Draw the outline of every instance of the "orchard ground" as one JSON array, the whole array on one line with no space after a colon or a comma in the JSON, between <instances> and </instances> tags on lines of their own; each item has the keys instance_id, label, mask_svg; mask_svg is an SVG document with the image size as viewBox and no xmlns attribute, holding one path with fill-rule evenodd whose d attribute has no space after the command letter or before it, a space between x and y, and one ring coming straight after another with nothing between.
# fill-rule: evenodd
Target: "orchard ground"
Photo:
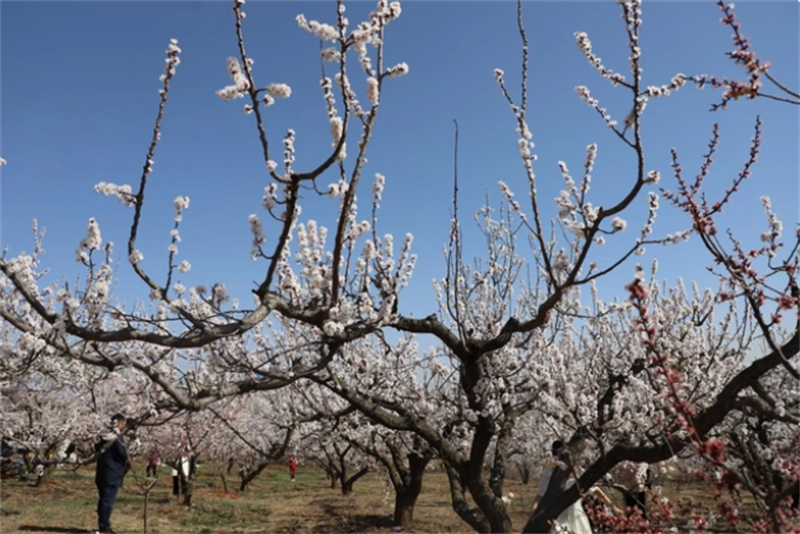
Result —
<instances>
[{"instance_id":1,"label":"orchard ground","mask_svg":"<svg viewBox=\"0 0 800 534\"><path fill-rule=\"evenodd\" d=\"M221 479L209 465L201 465L197 474L192 506L188 508L178 503L172 495L169 468L161 466L158 482L150 493L148 508L148 533L243 533L280 532L284 533L391 532L394 494L380 475L371 472L357 482L351 494L344 497L339 489L332 489L323 471L306 467L299 470L296 482L290 482L287 466L271 465L242 493L235 492L239 478L228 477L228 492L224 491ZM0 532L77 533L96 531L96 492L93 480L93 466L85 466L76 471L59 469L52 478L38 487L16 480L3 480L0 496ZM442 470L426 472L422 493L416 506L414 525L403 532L471 532L470 527L458 518L451 508L447 478ZM144 501L133 476L129 474L120 493L112 518L115 531L121 533L142 532ZM520 532L528 516L537 485L535 480L526 485L508 477L505 492L515 494L509 509L515 532ZM713 507L713 498L704 484L686 478L667 480L664 486L664 494L671 499L690 497ZM680 513L672 525L685 532L685 515ZM608 493L617 504L623 504L620 494L609 488ZM741 527L742 532L749 531L746 520Z\"/></svg>"}]
</instances>

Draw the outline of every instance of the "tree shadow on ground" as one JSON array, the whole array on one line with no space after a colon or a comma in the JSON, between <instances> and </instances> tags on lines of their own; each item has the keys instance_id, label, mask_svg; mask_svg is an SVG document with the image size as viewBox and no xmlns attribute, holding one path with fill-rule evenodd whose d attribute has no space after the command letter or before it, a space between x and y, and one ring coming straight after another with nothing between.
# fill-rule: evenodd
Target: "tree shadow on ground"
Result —
<instances>
[{"instance_id":1,"label":"tree shadow on ground","mask_svg":"<svg viewBox=\"0 0 800 534\"><path fill-rule=\"evenodd\" d=\"M362 514L348 515L343 513L342 507L326 503L322 505L325 512L331 520L328 522L318 524L310 531L315 534L325 534L339 532L370 532L391 530L394 525L392 517L384 515L370 514Z\"/></svg>"},{"instance_id":2,"label":"tree shadow on ground","mask_svg":"<svg viewBox=\"0 0 800 534\"><path fill-rule=\"evenodd\" d=\"M94 532L91 530L76 528L59 527L49 526L19 525L19 531L48 533L71 534L82 534Z\"/></svg>"}]
</instances>

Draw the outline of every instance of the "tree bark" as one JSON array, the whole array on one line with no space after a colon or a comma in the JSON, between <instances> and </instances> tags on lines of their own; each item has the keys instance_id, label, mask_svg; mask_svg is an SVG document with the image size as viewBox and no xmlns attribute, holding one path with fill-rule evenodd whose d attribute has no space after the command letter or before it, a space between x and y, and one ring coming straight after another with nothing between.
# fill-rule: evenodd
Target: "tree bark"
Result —
<instances>
[{"instance_id":1,"label":"tree bark","mask_svg":"<svg viewBox=\"0 0 800 534\"><path fill-rule=\"evenodd\" d=\"M261 461L255 468L248 472L243 472L241 477L241 481L239 489L239 492L245 492L250 482L251 482L265 469L269 462L267 461Z\"/></svg>"},{"instance_id":2,"label":"tree bark","mask_svg":"<svg viewBox=\"0 0 800 534\"><path fill-rule=\"evenodd\" d=\"M408 477L404 484L400 485L395 485L395 503L394 520L395 526L406 527L412 523L415 504L421 492L424 471L431 458L429 455L421 455L417 453L412 453L407 455L409 463Z\"/></svg>"},{"instance_id":3,"label":"tree bark","mask_svg":"<svg viewBox=\"0 0 800 534\"><path fill-rule=\"evenodd\" d=\"M366 466L349 478L345 478L344 474L342 475L341 480L341 489L343 495L349 495L352 491L353 486L356 481L366 474L369 470Z\"/></svg>"},{"instance_id":4,"label":"tree bark","mask_svg":"<svg viewBox=\"0 0 800 534\"><path fill-rule=\"evenodd\" d=\"M413 516L415 504L419 494L417 491L416 495L411 488L406 486L401 488L396 488L395 493L394 525L400 527L409 527L413 521Z\"/></svg>"}]
</instances>

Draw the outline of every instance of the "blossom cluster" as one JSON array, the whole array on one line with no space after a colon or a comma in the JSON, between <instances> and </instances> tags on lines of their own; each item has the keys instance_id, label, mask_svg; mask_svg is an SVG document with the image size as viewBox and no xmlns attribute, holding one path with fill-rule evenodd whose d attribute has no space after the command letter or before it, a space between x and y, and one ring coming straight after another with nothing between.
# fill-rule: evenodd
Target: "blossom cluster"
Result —
<instances>
[{"instance_id":1,"label":"blossom cluster","mask_svg":"<svg viewBox=\"0 0 800 534\"><path fill-rule=\"evenodd\" d=\"M101 193L107 196L114 196L117 198L127 207L133 206L136 202L136 196L133 195L131 186L127 184L119 185L112 183L102 182L102 181L95 185L94 190L96 192Z\"/></svg>"},{"instance_id":2,"label":"blossom cluster","mask_svg":"<svg viewBox=\"0 0 800 534\"><path fill-rule=\"evenodd\" d=\"M578 86L574 89L579 98L600 114L608 126L612 128L617 125L617 121L613 119L607 109L603 107L600 107L599 102L596 98L592 97L589 89L585 86Z\"/></svg>"},{"instance_id":3,"label":"blossom cluster","mask_svg":"<svg viewBox=\"0 0 800 534\"><path fill-rule=\"evenodd\" d=\"M586 32L575 32L574 36L581 51L593 67L597 69L601 76L609 80L613 85L617 85L626 81L624 75L615 72L604 66L600 57L596 56L593 51L591 42Z\"/></svg>"},{"instance_id":4,"label":"blossom cluster","mask_svg":"<svg viewBox=\"0 0 800 534\"><path fill-rule=\"evenodd\" d=\"M238 59L230 56L227 60L227 70L234 83L219 90L216 94L223 100L229 101L241 98L250 90L250 83L246 76Z\"/></svg>"}]
</instances>

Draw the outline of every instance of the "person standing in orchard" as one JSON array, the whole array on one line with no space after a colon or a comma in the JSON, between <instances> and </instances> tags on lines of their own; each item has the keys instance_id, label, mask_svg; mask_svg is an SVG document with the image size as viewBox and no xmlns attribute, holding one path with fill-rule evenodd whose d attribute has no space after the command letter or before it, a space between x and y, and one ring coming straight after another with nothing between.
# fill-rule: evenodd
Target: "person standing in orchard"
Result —
<instances>
[{"instance_id":1,"label":"person standing in orchard","mask_svg":"<svg viewBox=\"0 0 800 534\"><path fill-rule=\"evenodd\" d=\"M298 463L297 459L294 454L290 454L289 459L289 465L291 481L294 482L295 480L296 475L296 471Z\"/></svg>"},{"instance_id":2,"label":"person standing in orchard","mask_svg":"<svg viewBox=\"0 0 800 534\"><path fill-rule=\"evenodd\" d=\"M158 449L155 447L150 451L149 459L146 471L146 476L156 478L157 476L158 467L160 458L159 457Z\"/></svg>"},{"instance_id":3,"label":"person standing in orchard","mask_svg":"<svg viewBox=\"0 0 800 534\"><path fill-rule=\"evenodd\" d=\"M110 428L106 428L95 438L95 451L97 455L97 463L95 481L99 496L97 508L98 522L98 533L113 533L110 523L110 519L120 486L129 462L128 452L121 434L126 424L126 419L124 415L118 413L112 417Z\"/></svg>"},{"instance_id":4,"label":"person standing in orchard","mask_svg":"<svg viewBox=\"0 0 800 534\"><path fill-rule=\"evenodd\" d=\"M550 485L556 471L560 471L553 482L566 489L575 483L571 467L571 461L567 446L560 438L552 443L551 451L553 456L553 464L543 471L536 496L533 502L532 513L534 513ZM559 531L566 531L578 534L593 534L592 526L579 498L562 512L556 520L556 524L551 532ZM622 514L622 510L615 506L610 499L600 488L593 486L585 492L591 495L601 504L608 507L616 514Z\"/></svg>"}]
</instances>

